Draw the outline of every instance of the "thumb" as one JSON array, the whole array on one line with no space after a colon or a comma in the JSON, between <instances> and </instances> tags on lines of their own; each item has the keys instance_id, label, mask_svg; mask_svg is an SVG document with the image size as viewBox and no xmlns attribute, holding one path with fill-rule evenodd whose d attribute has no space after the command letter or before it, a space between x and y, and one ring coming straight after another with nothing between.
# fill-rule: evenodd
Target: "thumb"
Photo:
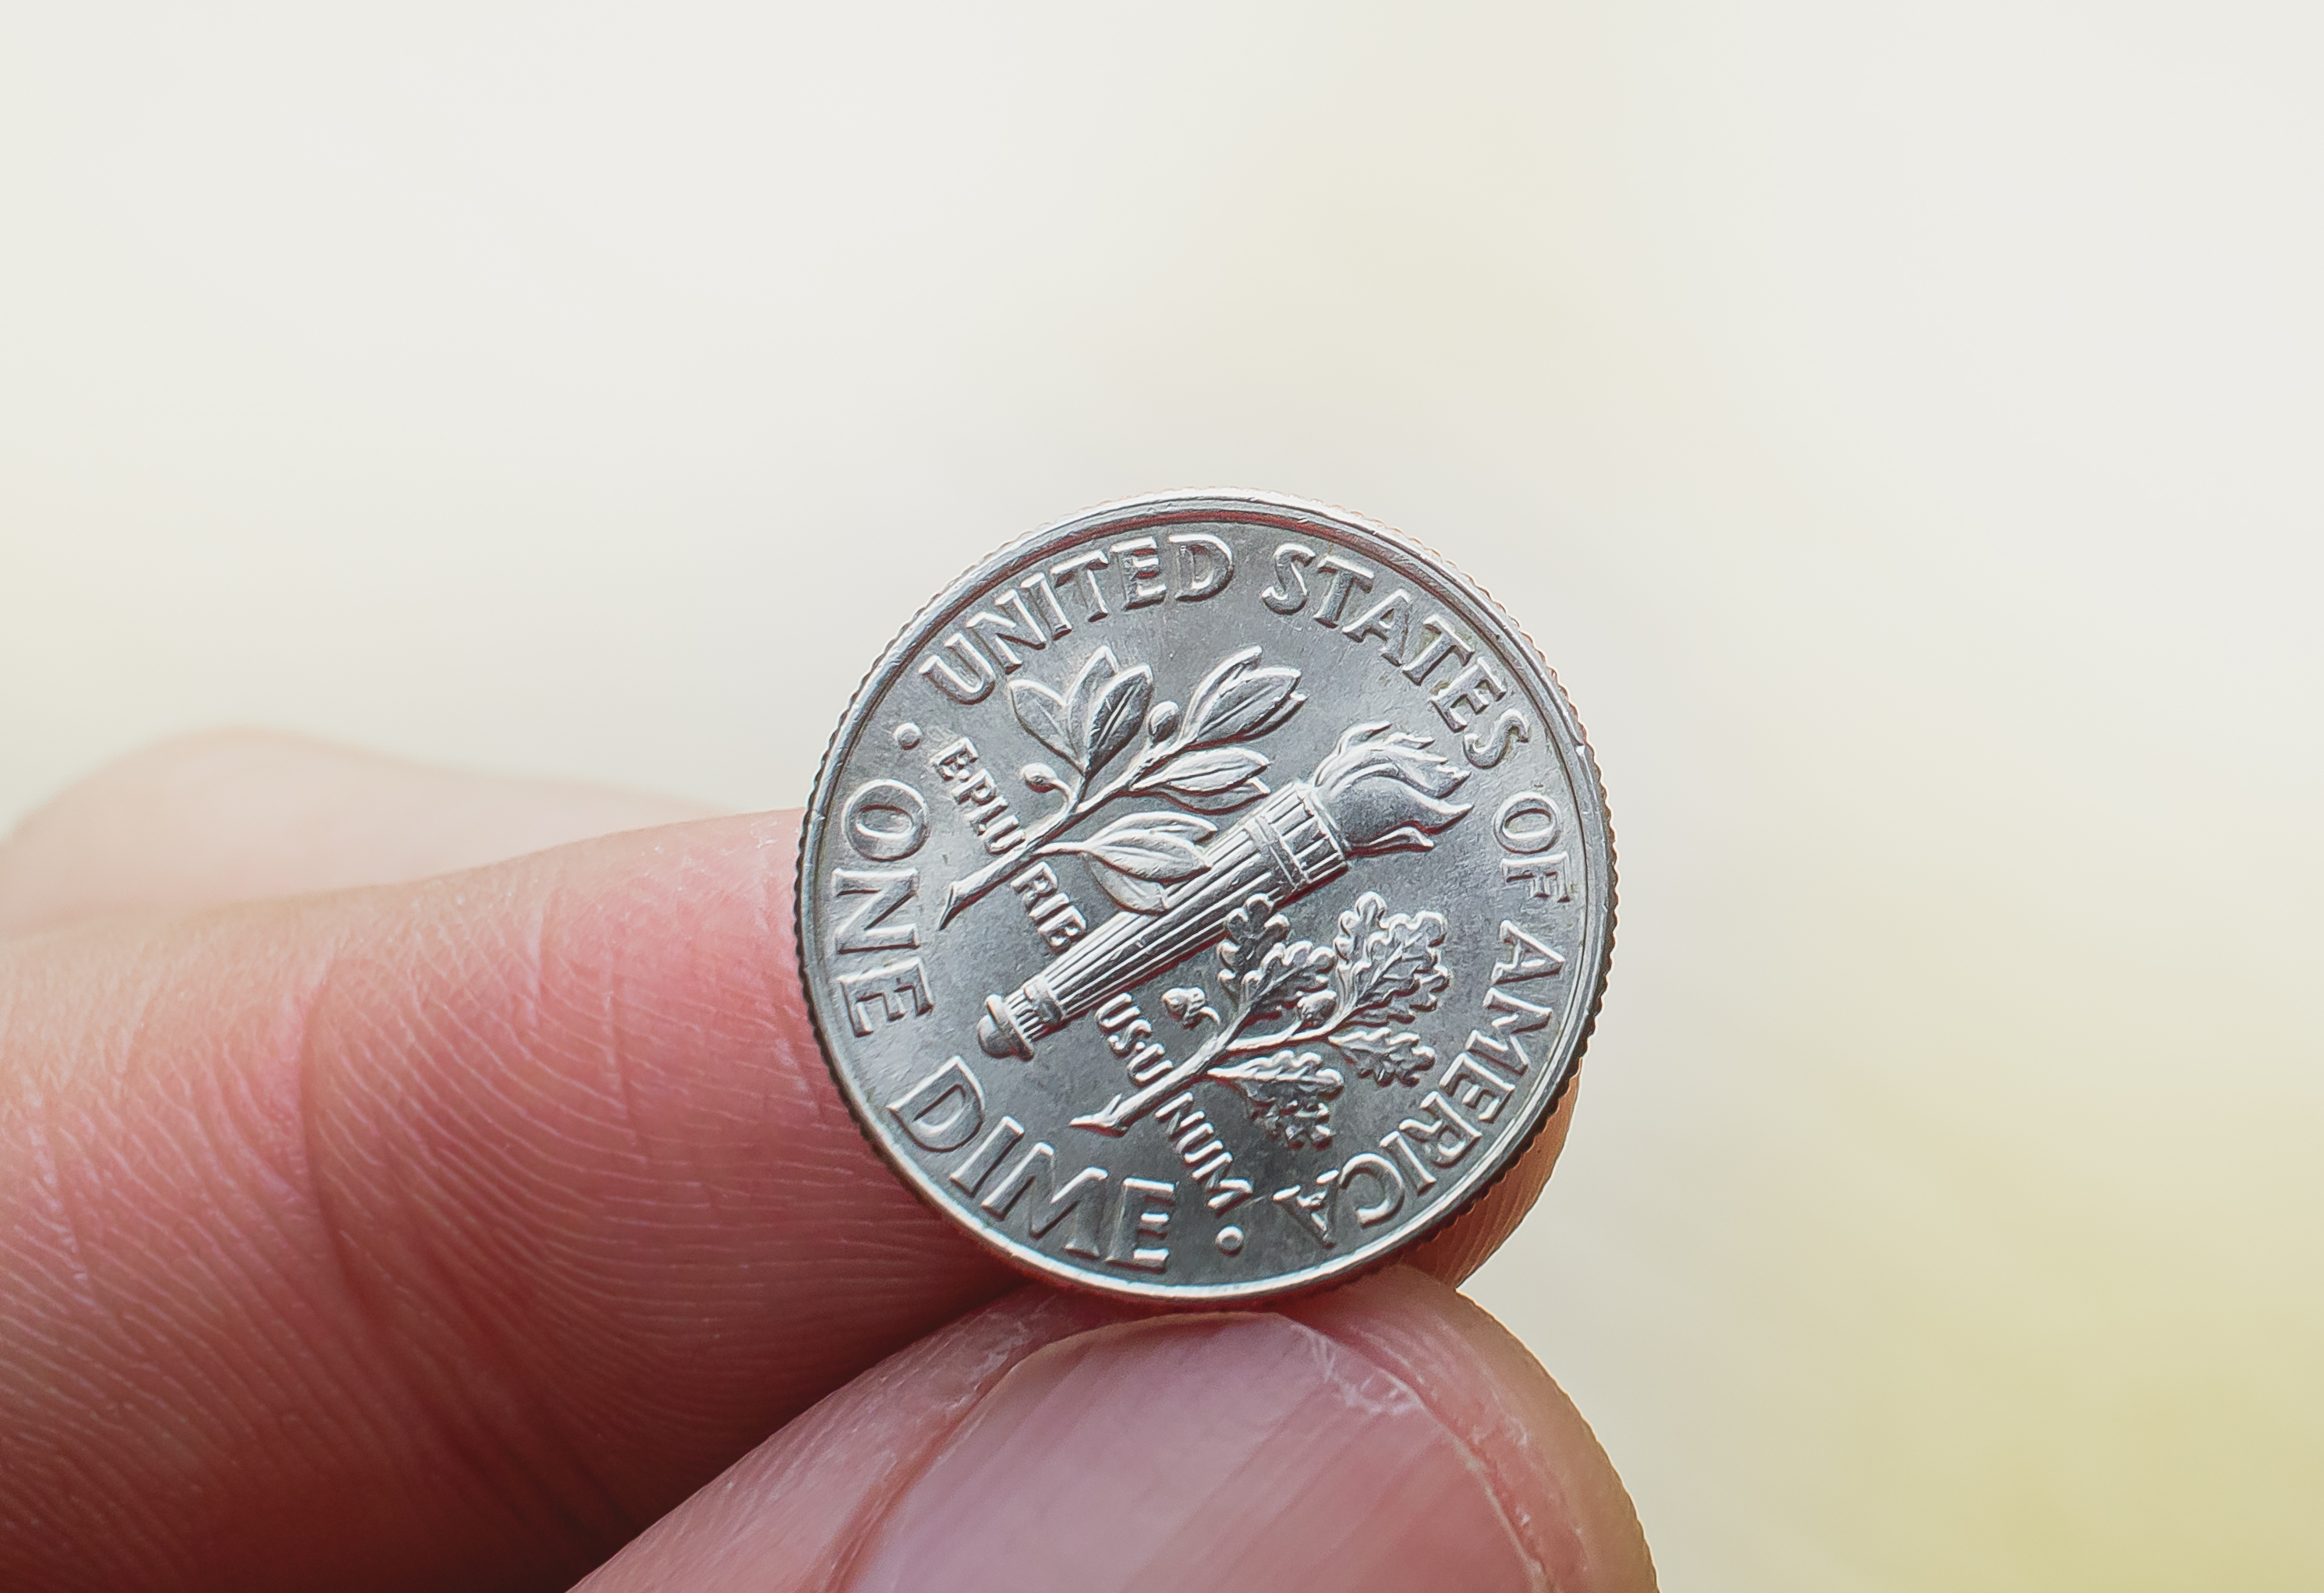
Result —
<instances>
[{"instance_id":1,"label":"thumb","mask_svg":"<svg viewBox=\"0 0 2324 1593\"><path fill-rule=\"evenodd\" d=\"M1414 1588L1477 1593L1648 1593L1655 1575L1627 1495L1588 1427L1537 1365L1489 1318L1439 1282L1399 1267L1286 1311L1136 1320L1119 1309L1028 1288L945 1330L858 1379L666 1517L586 1583L579 1593L890 1593L938 1587L964 1593L1150 1593L1184 1588L1251 1587L1287 1593L1398 1593Z\"/></svg>"}]
</instances>

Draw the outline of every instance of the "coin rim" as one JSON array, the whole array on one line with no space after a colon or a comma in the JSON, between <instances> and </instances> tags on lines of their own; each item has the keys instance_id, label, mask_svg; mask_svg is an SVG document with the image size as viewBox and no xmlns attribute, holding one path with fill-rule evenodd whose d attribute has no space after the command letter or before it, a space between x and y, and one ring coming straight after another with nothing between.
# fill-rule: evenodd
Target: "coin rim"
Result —
<instances>
[{"instance_id":1,"label":"coin rim","mask_svg":"<svg viewBox=\"0 0 2324 1593\"><path fill-rule=\"evenodd\" d=\"M1572 1085L1599 1017L1610 970L1618 905L1614 840L1601 775L1581 722L1554 670L1527 634L1486 590L1438 552L1387 525L1314 501L1255 490L1212 488L1139 495L1098 505L1016 539L971 565L912 616L859 683L825 749L811 787L794 869L796 962L804 1001L826 1066L860 1133L916 1196L1016 1270L1059 1286L1152 1304L1213 1307L1274 1301L1351 1282L1443 1231L1489 1193L1530 1149ZM1499 1159L1466 1192L1370 1248L1362 1247L1287 1275L1222 1285L1173 1285L1104 1275L1074 1268L995 1228L962 1216L925 1170L888 1143L872 1119L877 1105L864 1097L840 1062L809 962L821 930L806 870L825 829L827 783L862 739L871 702L892 686L919 647L1015 563L1092 535L1206 520L1307 529L1347 539L1423 586L1443 585L1471 607L1500 658L1529 676L1536 695L1563 721L1558 752L1577 800L1576 827L1583 838L1585 861L1602 874L1603 914L1589 923L1596 942L1574 959L1591 973L1589 1005L1553 1083L1521 1131L1504 1137Z\"/></svg>"}]
</instances>

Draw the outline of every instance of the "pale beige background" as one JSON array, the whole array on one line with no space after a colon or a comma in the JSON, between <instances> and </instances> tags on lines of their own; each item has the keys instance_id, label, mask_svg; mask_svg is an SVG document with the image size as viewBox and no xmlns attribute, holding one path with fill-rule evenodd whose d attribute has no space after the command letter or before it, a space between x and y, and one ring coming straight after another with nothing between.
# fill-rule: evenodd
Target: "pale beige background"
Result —
<instances>
[{"instance_id":1,"label":"pale beige background","mask_svg":"<svg viewBox=\"0 0 2324 1593\"><path fill-rule=\"evenodd\" d=\"M1474 1286L1575 1393L1628 1473L1673 1589L2311 1589L2324 1585L2324 1072L2319 1071L2324 523L2324 38L2312 5L1627 3L1585 6L8 6L0 20L0 818L148 737L229 721L300 728L425 758L656 786L741 805L793 804L857 675L925 594L998 541L1096 500L1176 484L1258 484L1345 502L1430 539L1507 599L1562 669L1604 755L1622 848L1622 944L1572 1150L1536 1216Z\"/></svg>"}]
</instances>

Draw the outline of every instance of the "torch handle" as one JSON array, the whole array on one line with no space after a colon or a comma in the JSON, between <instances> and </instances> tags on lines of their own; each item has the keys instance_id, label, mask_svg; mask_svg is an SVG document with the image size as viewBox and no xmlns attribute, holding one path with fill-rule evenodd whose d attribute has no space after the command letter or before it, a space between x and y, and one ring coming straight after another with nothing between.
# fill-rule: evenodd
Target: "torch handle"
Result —
<instances>
[{"instance_id":1,"label":"torch handle","mask_svg":"<svg viewBox=\"0 0 2324 1593\"><path fill-rule=\"evenodd\" d=\"M1279 791L1205 852L1205 870L1171 890L1157 914L1120 912L1006 997L991 998L979 1037L988 1054L1029 1055L1031 1042L1058 1029L1120 990L1138 984L1218 943L1231 914L1259 896L1268 913L1347 871L1349 854L1310 787L1303 781Z\"/></svg>"}]
</instances>

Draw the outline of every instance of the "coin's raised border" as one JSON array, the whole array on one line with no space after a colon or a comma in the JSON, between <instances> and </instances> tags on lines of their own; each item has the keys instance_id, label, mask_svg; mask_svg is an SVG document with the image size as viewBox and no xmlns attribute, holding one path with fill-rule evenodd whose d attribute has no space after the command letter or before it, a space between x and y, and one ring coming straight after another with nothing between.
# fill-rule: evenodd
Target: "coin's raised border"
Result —
<instances>
[{"instance_id":1,"label":"coin's raised border","mask_svg":"<svg viewBox=\"0 0 2324 1593\"><path fill-rule=\"evenodd\" d=\"M1391 527L1312 501L1253 490L1206 489L1150 494L1105 503L1044 527L976 561L913 615L860 682L818 764L802 828L794 880L796 958L805 1005L835 1086L865 1140L921 1201L1019 1270L1052 1285L1154 1304L1208 1309L1273 1302L1350 1282L1441 1233L1493 1189L1536 1142L1572 1085L1600 1012L1610 966L1618 904L1613 838L1602 778L1578 716L1539 648L1484 588L1440 555ZM1556 1063L1557 1077L1492 1164L1438 1210L1378 1243L1285 1275L1228 1285L1167 1285L1100 1276L1065 1265L1003 1232L964 1221L922 1170L887 1143L840 1060L809 965L821 930L806 868L825 831L827 782L855 746L866 724L868 704L892 684L927 638L936 635L995 583L1047 562L1051 551L1090 537L1189 522L1223 520L1321 534L1349 541L1422 587L1449 586L1500 657L1528 675L1527 686L1556 720L1556 746L1572 791L1595 804L1587 814L1577 812L1588 889L1602 893L1603 911L1584 920L1591 938L1573 961L1589 974L1589 1005Z\"/></svg>"}]
</instances>

